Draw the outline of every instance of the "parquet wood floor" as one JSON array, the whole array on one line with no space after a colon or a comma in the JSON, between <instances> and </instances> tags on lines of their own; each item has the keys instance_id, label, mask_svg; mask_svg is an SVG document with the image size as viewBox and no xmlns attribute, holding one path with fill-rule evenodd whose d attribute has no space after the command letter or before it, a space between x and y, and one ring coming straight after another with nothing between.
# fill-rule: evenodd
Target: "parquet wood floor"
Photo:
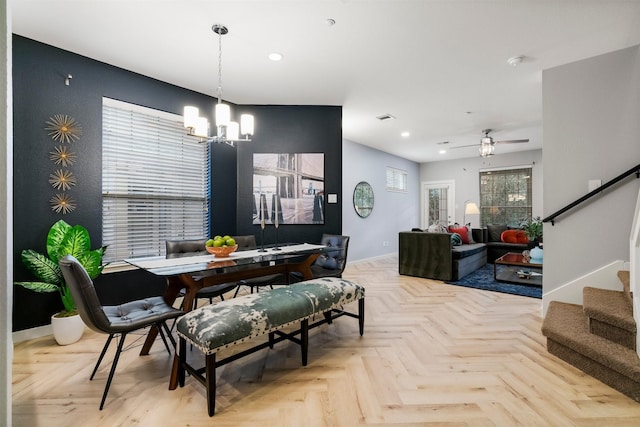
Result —
<instances>
[{"instance_id":1,"label":"parquet wood floor","mask_svg":"<svg viewBox=\"0 0 640 427\"><path fill-rule=\"evenodd\" d=\"M447 285L434 281L397 275L397 256L350 264L343 276L366 286L366 317L364 337L359 337L356 319L344 318L311 331L308 367L301 367L298 345L284 342L218 369L216 414L212 419L207 416L204 387L189 377L185 387L170 392L167 388L171 359L159 341L147 357L138 357L139 346L123 354L103 412L97 410L113 352L109 352L94 381L87 380L106 337L87 330L81 342L68 346L57 346L52 338L46 337L16 344L13 365L13 426L254 426L500 426L640 426L640 404L547 353L541 331L540 300ZM190 356L199 357L195 349Z\"/></svg>"}]
</instances>

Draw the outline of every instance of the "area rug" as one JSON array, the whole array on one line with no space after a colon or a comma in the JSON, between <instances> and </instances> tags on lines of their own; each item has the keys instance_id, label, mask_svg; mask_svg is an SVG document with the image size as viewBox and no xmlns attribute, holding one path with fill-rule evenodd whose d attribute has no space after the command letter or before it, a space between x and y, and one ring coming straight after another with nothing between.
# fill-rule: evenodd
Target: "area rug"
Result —
<instances>
[{"instance_id":1,"label":"area rug","mask_svg":"<svg viewBox=\"0 0 640 427\"><path fill-rule=\"evenodd\" d=\"M492 264L488 264L483 267L457 281L447 281L448 284L473 288L504 293L536 298L542 298L542 291L541 287L507 283L494 281L494 270Z\"/></svg>"}]
</instances>

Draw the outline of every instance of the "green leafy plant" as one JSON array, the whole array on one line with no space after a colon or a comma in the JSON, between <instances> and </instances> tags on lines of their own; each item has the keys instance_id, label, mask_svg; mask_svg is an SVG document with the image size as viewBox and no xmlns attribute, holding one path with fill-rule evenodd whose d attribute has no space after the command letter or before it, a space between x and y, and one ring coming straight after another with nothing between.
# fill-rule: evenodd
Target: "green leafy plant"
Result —
<instances>
[{"instance_id":1,"label":"green leafy plant","mask_svg":"<svg viewBox=\"0 0 640 427\"><path fill-rule=\"evenodd\" d=\"M77 314L76 305L62 274L58 262L61 258L67 255L72 255L81 263L89 275L93 279L103 271L102 258L106 247L92 250L89 234L85 227L78 225L71 226L62 220L58 220L49 230L46 243L47 256L39 253L32 249L23 250L21 254L22 263L41 281L16 282L15 284L30 290L44 293L59 292L64 308L58 315L63 317Z\"/></svg>"},{"instance_id":2,"label":"green leafy plant","mask_svg":"<svg viewBox=\"0 0 640 427\"><path fill-rule=\"evenodd\" d=\"M523 221L521 225L527 236L531 241L541 241L543 234L543 224L541 219L539 216L534 218Z\"/></svg>"}]
</instances>

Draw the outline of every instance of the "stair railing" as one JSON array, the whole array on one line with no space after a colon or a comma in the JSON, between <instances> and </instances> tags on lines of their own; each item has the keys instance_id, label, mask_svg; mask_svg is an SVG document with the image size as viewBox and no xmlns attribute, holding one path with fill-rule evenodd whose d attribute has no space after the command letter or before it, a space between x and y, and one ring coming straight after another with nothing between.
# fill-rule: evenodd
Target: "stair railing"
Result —
<instances>
[{"instance_id":1,"label":"stair railing","mask_svg":"<svg viewBox=\"0 0 640 427\"><path fill-rule=\"evenodd\" d=\"M605 190L610 187L629 176L635 173L637 178L640 178L640 164L639 164L616 177L594 190L543 219L542 222L551 222L552 225L555 225L555 219L559 216Z\"/></svg>"}]
</instances>

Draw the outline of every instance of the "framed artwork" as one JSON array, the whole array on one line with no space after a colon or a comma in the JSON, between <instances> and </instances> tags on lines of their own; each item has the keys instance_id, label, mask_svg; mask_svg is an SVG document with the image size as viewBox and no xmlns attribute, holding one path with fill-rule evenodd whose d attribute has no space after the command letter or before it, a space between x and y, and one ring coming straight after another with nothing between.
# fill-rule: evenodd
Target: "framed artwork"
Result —
<instances>
[{"instance_id":1,"label":"framed artwork","mask_svg":"<svg viewBox=\"0 0 640 427\"><path fill-rule=\"evenodd\" d=\"M324 182L324 153L253 153L253 224L273 224L277 226L284 224L324 224L324 205L325 201Z\"/></svg>"}]
</instances>

